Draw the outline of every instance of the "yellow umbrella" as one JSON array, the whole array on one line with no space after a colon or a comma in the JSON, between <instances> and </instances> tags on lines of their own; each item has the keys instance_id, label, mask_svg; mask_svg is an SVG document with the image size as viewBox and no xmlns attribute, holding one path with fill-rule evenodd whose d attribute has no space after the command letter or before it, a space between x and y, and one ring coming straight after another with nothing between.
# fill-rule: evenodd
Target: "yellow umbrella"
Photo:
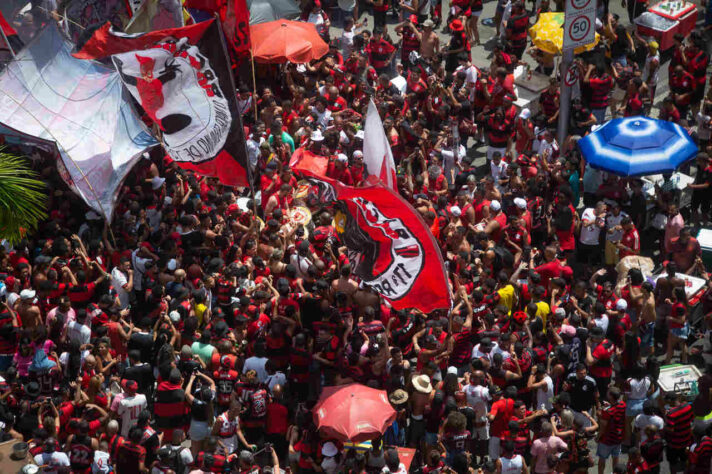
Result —
<instances>
[{"instance_id":1,"label":"yellow umbrella","mask_svg":"<svg viewBox=\"0 0 712 474\"><path fill-rule=\"evenodd\" d=\"M563 36L564 12L548 12L541 14L537 23L529 29L529 34L532 39L533 44L538 48L550 54L557 55L561 55L563 46ZM596 32L594 42L590 44L575 49L575 53L581 53L585 51L593 49L600 40L600 36Z\"/></svg>"}]
</instances>

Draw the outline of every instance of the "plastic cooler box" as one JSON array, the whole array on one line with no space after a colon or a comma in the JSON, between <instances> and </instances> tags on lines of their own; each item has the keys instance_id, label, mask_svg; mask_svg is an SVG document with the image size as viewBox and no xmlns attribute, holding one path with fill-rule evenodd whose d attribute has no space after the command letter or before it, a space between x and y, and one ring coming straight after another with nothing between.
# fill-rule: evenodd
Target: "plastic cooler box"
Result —
<instances>
[{"instance_id":1,"label":"plastic cooler box","mask_svg":"<svg viewBox=\"0 0 712 474\"><path fill-rule=\"evenodd\" d=\"M643 13L634 20L638 28L638 31L641 35L655 38L659 44L660 50L666 50L674 45L674 40L673 35L678 32L679 25L679 21L668 19L648 11Z\"/></svg>"},{"instance_id":2,"label":"plastic cooler box","mask_svg":"<svg viewBox=\"0 0 712 474\"><path fill-rule=\"evenodd\" d=\"M697 239L700 245L702 252L702 259L706 269L708 269L708 271L712 271L712 229L706 229L702 228L697 235Z\"/></svg>"}]
</instances>

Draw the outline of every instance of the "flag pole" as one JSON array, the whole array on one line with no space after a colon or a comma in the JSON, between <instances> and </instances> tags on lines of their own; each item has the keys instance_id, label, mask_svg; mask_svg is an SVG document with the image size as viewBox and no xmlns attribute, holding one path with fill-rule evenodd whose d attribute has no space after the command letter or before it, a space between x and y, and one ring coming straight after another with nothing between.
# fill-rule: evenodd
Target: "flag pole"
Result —
<instances>
[{"instance_id":1,"label":"flag pole","mask_svg":"<svg viewBox=\"0 0 712 474\"><path fill-rule=\"evenodd\" d=\"M254 57L252 49L252 45L250 45L251 68L252 72L253 86L253 95L252 99L254 111L255 122L259 121L258 120L257 97L256 80L255 71L255 66Z\"/></svg>"},{"instance_id":2,"label":"flag pole","mask_svg":"<svg viewBox=\"0 0 712 474\"><path fill-rule=\"evenodd\" d=\"M224 33L220 19L218 14L216 12L214 16L217 26L221 45L228 69L228 73L231 89L234 96L235 103L237 104L238 100L236 87L231 67L231 62L227 47ZM253 176L250 168L249 157L246 164L246 171L248 179L250 194L253 200L255 200L255 196L253 184ZM248 158L246 143L247 137L243 136L244 156ZM240 123L242 122L240 112L236 110ZM253 103L255 100L253 96Z\"/></svg>"},{"instance_id":3,"label":"flag pole","mask_svg":"<svg viewBox=\"0 0 712 474\"><path fill-rule=\"evenodd\" d=\"M0 33L12 56L13 60L16 60L17 58L16 54L12 47L12 46L9 41L7 36L2 28L0 28Z\"/></svg>"}]
</instances>

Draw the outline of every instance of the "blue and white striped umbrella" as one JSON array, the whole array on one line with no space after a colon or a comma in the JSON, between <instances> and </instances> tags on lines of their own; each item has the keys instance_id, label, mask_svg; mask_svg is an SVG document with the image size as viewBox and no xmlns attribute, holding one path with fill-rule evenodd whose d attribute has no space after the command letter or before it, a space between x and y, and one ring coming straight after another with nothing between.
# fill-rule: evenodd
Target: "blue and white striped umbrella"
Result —
<instances>
[{"instance_id":1,"label":"blue and white striped umbrella","mask_svg":"<svg viewBox=\"0 0 712 474\"><path fill-rule=\"evenodd\" d=\"M698 148L685 129L674 123L641 116L613 119L577 142L585 161L593 167L621 176L641 176L675 171L681 164L697 156Z\"/></svg>"}]
</instances>

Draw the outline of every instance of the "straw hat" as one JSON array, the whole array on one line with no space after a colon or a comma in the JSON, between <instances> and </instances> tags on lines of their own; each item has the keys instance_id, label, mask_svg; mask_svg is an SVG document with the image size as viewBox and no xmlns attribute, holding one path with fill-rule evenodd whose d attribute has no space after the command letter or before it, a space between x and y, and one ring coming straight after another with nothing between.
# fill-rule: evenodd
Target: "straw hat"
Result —
<instances>
[{"instance_id":1,"label":"straw hat","mask_svg":"<svg viewBox=\"0 0 712 474\"><path fill-rule=\"evenodd\" d=\"M433 389L429 376L425 375L420 375L415 377L412 382L415 389L419 392L427 394L431 393Z\"/></svg>"}]
</instances>

